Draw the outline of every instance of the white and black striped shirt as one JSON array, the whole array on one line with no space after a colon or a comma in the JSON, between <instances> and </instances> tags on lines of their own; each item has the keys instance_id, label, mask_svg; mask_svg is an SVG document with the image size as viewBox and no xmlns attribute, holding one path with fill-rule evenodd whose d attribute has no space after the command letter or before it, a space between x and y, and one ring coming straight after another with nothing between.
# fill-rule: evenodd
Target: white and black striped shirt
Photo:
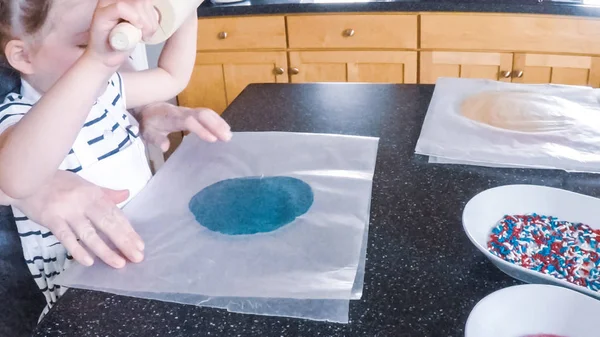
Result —
<instances>
[{"instance_id":1,"label":"white and black striped shirt","mask_svg":"<svg viewBox=\"0 0 600 337\"><path fill-rule=\"evenodd\" d=\"M117 153L122 149L130 145L133 139L139 137L139 129L136 121L125 109L125 98L122 79L120 74L116 73L109 81L107 89L94 105L85 122L78 137L83 137L99 161L109 157ZM17 123L32 107L41 96L26 81L22 81L22 88L20 94L13 93L8 95L0 106L0 133L4 132L7 128ZM58 168L76 173L83 169L72 149ZM118 121L112 119L107 109L115 109L123 112L121 116L122 120ZM119 128L119 123L126 126L126 129Z\"/></svg>"}]
</instances>

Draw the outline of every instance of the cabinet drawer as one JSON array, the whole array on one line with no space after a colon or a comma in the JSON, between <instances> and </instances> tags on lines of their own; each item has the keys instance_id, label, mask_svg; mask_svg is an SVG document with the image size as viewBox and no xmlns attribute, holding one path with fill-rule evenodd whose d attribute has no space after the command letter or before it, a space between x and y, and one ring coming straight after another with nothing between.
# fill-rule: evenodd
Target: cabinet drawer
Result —
<instances>
[{"instance_id":1,"label":"cabinet drawer","mask_svg":"<svg viewBox=\"0 0 600 337\"><path fill-rule=\"evenodd\" d=\"M415 49L417 45L417 15L393 15L331 15L309 16L291 16L287 18L289 41L289 48L373 48L396 49Z\"/></svg>"},{"instance_id":2,"label":"cabinet drawer","mask_svg":"<svg viewBox=\"0 0 600 337\"><path fill-rule=\"evenodd\" d=\"M286 47L285 19L281 16L273 17L244 17L208 19L199 19L198 26L198 50L256 49L282 49Z\"/></svg>"},{"instance_id":3,"label":"cabinet drawer","mask_svg":"<svg viewBox=\"0 0 600 337\"><path fill-rule=\"evenodd\" d=\"M421 18L421 48L428 49L479 50L514 51L528 51L585 54L600 54L600 20L579 18L565 18L542 16L475 14L424 14Z\"/></svg>"}]
</instances>

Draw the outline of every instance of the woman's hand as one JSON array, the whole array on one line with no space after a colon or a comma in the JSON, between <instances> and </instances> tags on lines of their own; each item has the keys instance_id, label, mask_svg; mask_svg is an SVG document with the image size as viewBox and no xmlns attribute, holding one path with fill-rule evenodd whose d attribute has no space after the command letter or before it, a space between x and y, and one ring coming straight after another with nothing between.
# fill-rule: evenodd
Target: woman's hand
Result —
<instances>
[{"instance_id":1,"label":"woman's hand","mask_svg":"<svg viewBox=\"0 0 600 337\"><path fill-rule=\"evenodd\" d=\"M125 266L126 260L107 245L100 235L105 236L128 259L133 262L141 262L143 258L144 243L121 211L116 205L128 199L129 191L115 191L99 187L70 172L58 171L48 184L44 185L35 195L23 200L15 200L11 203L20 210L33 221L49 229L79 263L86 266L92 265L94 261L93 254L114 268L121 268Z\"/></svg>"},{"instance_id":2,"label":"woman's hand","mask_svg":"<svg viewBox=\"0 0 600 337\"><path fill-rule=\"evenodd\" d=\"M156 103L145 107L139 114L140 126L142 137L148 142L160 148L165 153L170 147L168 136L171 132L186 131L195 134L202 139L208 142L225 141L229 141L232 136L229 125L215 112L209 109L203 108L192 109L192 108L181 107L166 103Z\"/></svg>"},{"instance_id":3,"label":"woman's hand","mask_svg":"<svg viewBox=\"0 0 600 337\"><path fill-rule=\"evenodd\" d=\"M114 68L114 70L127 60L133 50L121 51L114 50L109 41L109 37L113 29L121 22L126 21L142 31L142 39L147 40L151 38L159 27L158 16L151 0L99 0L95 11L90 30L90 40L87 48L85 54L101 62L110 69Z\"/></svg>"}]
</instances>

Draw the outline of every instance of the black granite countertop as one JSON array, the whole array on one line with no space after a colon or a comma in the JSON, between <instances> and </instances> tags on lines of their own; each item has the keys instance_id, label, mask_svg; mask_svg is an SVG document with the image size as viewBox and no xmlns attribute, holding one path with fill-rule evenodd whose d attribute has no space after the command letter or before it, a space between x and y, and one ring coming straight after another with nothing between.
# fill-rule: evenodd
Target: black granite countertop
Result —
<instances>
[{"instance_id":1,"label":"black granite countertop","mask_svg":"<svg viewBox=\"0 0 600 337\"><path fill-rule=\"evenodd\" d=\"M214 4L210 0L206 0L198 9L198 17L241 15L251 15L301 13L352 12L460 12L519 13L600 17L600 2L595 6L591 5L592 1L586 0L365 0L354 1L350 0L345 2L332 0L249 0L228 4Z\"/></svg>"},{"instance_id":2,"label":"black granite countertop","mask_svg":"<svg viewBox=\"0 0 600 337\"><path fill-rule=\"evenodd\" d=\"M354 84L264 84L249 86L223 114L235 131L279 131L332 133L381 137L373 189L364 292L362 300L350 302L350 324L332 324L294 319L233 314L219 310L110 295L103 293L70 289L37 328L36 336L265 336L411 336L462 336L466 320L474 305L485 296L499 289L519 283L498 270L471 243L463 231L461 221L462 210L469 199L488 188L514 183L548 185L600 197L600 176L546 170L500 169L466 166L428 164L425 158L413 153L434 86L415 85Z\"/></svg>"}]
</instances>

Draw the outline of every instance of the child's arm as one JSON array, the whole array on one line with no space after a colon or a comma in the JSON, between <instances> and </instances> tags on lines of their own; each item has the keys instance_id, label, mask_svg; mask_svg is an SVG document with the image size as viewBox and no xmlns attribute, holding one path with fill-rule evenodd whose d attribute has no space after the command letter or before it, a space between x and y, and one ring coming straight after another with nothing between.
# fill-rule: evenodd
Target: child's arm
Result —
<instances>
[{"instance_id":1,"label":"child's arm","mask_svg":"<svg viewBox=\"0 0 600 337\"><path fill-rule=\"evenodd\" d=\"M197 19L195 11L172 36L166 42L158 62L158 68L143 71L122 73L126 96L127 109L137 108L148 104L162 102L171 99L180 93L187 85L191 77L194 66L196 56L197 34Z\"/></svg>"},{"instance_id":2,"label":"child's arm","mask_svg":"<svg viewBox=\"0 0 600 337\"><path fill-rule=\"evenodd\" d=\"M43 184L54 175L73 144L95 101L105 89L109 78L128 57L128 53L113 51L108 44L108 34L120 21L124 19L139 27L144 27L144 22L137 9L122 1L97 8L92 26L90 43L85 53L42 97L25 115L21 120L0 134L0 190L14 199L23 199L33 194ZM145 36L152 34L146 27Z\"/></svg>"},{"instance_id":3,"label":"child's arm","mask_svg":"<svg viewBox=\"0 0 600 337\"><path fill-rule=\"evenodd\" d=\"M0 206L10 206L14 201L15 200L11 198L7 195L4 192L0 191Z\"/></svg>"},{"instance_id":4,"label":"child's arm","mask_svg":"<svg viewBox=\"0 0 600 337\"><path fill-rule=\"evenodd\" d=\"M9 196L19 200L29 196L42 184L54 174L68 153L88 114L99 93L106 84L111 75L112 71L105 67L99 66L98 62L84 55L31 109L18 123L8 129L0 135L0 189Z\"/></svg>"}]
</instances>

